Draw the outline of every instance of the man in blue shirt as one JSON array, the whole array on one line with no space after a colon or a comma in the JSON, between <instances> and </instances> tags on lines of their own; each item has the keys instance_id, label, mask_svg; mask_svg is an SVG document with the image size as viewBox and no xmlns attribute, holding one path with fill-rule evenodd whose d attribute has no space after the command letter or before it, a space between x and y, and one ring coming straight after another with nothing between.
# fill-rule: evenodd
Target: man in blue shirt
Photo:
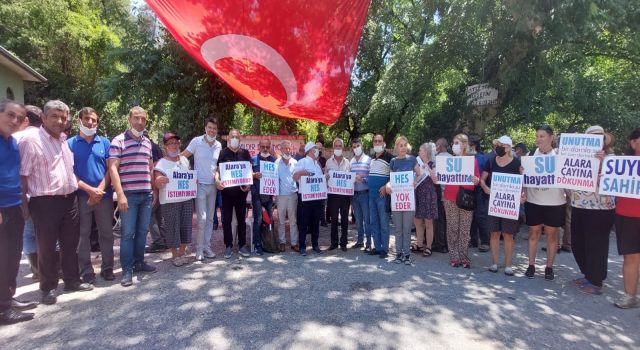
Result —
<instances>
[{"instance_id":1,"label":"man in blue shirt","mask_svg":"<svg viewBox=\"0 0 640 350\"><path fill-rule=\"evenodd\" d=\"M254 176L253 185L251 188L251 193L253 212L253 240L256 255L263 255L261 231L262 219L262 208L264 207L270 218L272 218L273 196L260 194L260 180L262 177L260 170L260 161L274 162L276 161L275 157L271 154L271 141L267 139L262 139L259 143L259 153L252 158L253 178Z\"/></svg>"},{"instance_id":2,"label":"man in blue shirt","mask_svg":"<svg viewBox=\"0 0 640 350\"><path fill-rule=\"evenodd\" d=\"M380 259L388 257L389 235L389 207L387 203L388 196L385 187L390 178L390 162L393 156L385 150L385 146L384 137L380 134L376 134L373 139L374 154L370 163L370 170L368 178L369 192L370 230L375 246L368 254L379 255Z\"/></svg>"},{"instance_id":3,"label":"man in blue shirt","mask_svg":"<svg viewBox=\"0 0 640 350\"><path fill-rule=\"evenodd\" d=\"M22 192L19 172L20 168L20 152L16 141L11 135L18 129L18 119L25 119L26 111L22 105L10 100L1 100L0 105L0 324L11 324L33 319L33 313L21 313L13 304L17 302L12 299L17 287L16 278L18 273L22 247L22 237L24 226L24 218L23 205L26 201Z\"/></svg>"},{"instance_id":4,"label":"man in blue shirt","mask_svg":"<svg viewBox=\"0 0 640 350\"><path fill-rule=\"evenodd\" d=\"M92 107L85 107L79 111L79 134L71 138L67 141L74 156L74 170L78 183L78 203L80 232L78 250L78 261L81 278L86 283L95 284L95 275L91 261L91 246L90 237L94 217L98 230L102 262L100 275L104 280L111 281L115 278L113 273L114 261L113 247L114 243L112 222L113 210L113 195L110 184L110 175L107 168L110 144L109 140L96 134L100 118Z\"/></svg>"}]
</instances>

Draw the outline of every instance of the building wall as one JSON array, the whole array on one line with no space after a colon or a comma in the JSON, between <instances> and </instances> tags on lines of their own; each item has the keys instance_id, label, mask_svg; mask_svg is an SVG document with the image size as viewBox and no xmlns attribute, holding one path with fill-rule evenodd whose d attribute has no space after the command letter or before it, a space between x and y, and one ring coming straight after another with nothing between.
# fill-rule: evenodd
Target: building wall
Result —
<instances>
[{"instance_id":1,"label":"building wall","mask_svg":"<svg viewBox=\"0 0 640 350\"><path fill-rule=\"evenodd\" d=\"M21 77L6 67L0 64L0 100L7 98L7 89L10 88L13 92L14 98L17 102L24 103L24 83Z\"/></svg>"}]
</instances>

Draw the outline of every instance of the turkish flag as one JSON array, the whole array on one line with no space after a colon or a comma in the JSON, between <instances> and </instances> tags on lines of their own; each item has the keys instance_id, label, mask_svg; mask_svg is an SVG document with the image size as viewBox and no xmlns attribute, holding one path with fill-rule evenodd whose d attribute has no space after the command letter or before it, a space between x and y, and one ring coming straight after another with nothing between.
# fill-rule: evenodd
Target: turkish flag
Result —
<instances>
[{"instance_id":1,"label":"turkish flag","mask_svg":"<svg viewBox=\"0 0 640 350\"><path fill-rule=\"evenodd\" d=\"M146 0L174 37L201 65L211 70L230 85L235 91L255 105L274 114L285 117L311 119L327 124L333 124L341 113L349 85L350 78L370 0Z\"/></svg>"}]
</instances>

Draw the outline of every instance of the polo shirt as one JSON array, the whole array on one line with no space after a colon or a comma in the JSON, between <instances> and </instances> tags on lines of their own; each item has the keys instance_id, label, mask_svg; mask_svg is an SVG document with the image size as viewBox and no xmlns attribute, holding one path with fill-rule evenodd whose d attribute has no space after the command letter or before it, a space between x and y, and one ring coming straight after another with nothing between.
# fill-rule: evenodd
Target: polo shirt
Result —
<instances>
[{"instance_id":1,"label":"polo shirt","mask_svg":"<svg viewBox=\"0 0 640 350\"><path fill-rule=\"evenodd\" d=\"M150 140L144 136L139 140L132 137L128 130L113 139L109 149L109 158L120 160L119 172L120 180L123 191L135 193L146 193L152 191L151 182L150 165L152 161L152 145Z\"/></svg>"},{"instance_id":2,"label":"polo shirt","mask_svg":"<svg viewBox=\"0 0 640 350\"><path fill-rule=\"evenodd\" d=\"M362 177L362 182L355 182L354 189L356 191L364 191L369 189L368 183L368 179L370 168L371 158L365 154L361 154L359 161L355 156L350 160L351 166L351 171Z\"/></svg>"},{"instance_id":3,"label":"polo shirt","mask_svg":"<svg viewBox=\"0 0 640 350\"><path fill-rule=\"evenodd\" d=\"M279 182L279 195L289 195L297 193L297 184L293 179L294 169L298 162L295 159L291 158L288 160L288 164L285 164L283 158L279 158L276 163L277 167Z\"/></svg>"},{"instance_id":4,"label":"polo shirt","mask_svg":"<svg viewBox=\"0 0 640 350\"><path fill-rule=\"evenodd\" d=\"M67 140L69 147L73 153L74 159L74 173L78 179L93 187L97 187L101 183L105 176L107 171L107 160L109 156L110 140L96 134L90 144L83 138L79 134ZM111 186L105 187L105 198L112 197ZM79 195L87 196L88 194L83 191L79 191Z\"/></svg>"},{"instance_id":5,"label":"polo shirt","mask_svg":"<svg viewBox=\"0 0 640 350\"><path fill-rule=\"evenodd\" d=\"M310 175L308 176L318 176L322 175L322 170L319 163L308 156L306 157L298 161L299 162L295 165L293 173L300 172L298 171L306 170Z\"/></svg>"},{"instance_id":6,"label":"polo shirt","mask_svg":"<svg viewBox=\"0 0 640 350\"><path fill-rule=\"evenodd\" d=\"M16 206L22 204L22 195L20 177L20 153L16 139L11 136L7 139L0 135L0 208L6 208Z\"/></svg>"},{"instance_id":7,"label":"polo shirt","mask_svg":"<svg viewBox=\"0 0 640 350\"><path fill-rule=\"evenodd\" d=\"M220 153L222 149L222 145L219 141L215 140L213 144L209 144L206 140L205 135L201 135L192 139L186 149L189 153L193 154L194 160L194 169L196 170L197 182L200 184L205 184L210 185L215 183L214 174L217 168L217 164Z\"/></svg>"},{"instance_id":8,"label":"polo shirt","mask_svg":"<svg viewBox=\"0 0 640 350\"><path fill-rule=\"evenodd\" d=\"M370 166L370 170L368 180L370 191L370 196L378 196L377 192L381 187L386 185L389 181L390 167L389 163L390 163L393 156L385 150L379 157L374 154L371 161Z\"/></svg>"}]
</instances>

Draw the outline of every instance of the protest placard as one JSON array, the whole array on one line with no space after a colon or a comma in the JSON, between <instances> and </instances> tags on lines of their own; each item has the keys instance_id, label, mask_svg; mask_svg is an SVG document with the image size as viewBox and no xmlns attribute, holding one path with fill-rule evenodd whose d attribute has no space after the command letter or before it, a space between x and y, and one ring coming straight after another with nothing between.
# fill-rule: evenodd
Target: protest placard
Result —
<instances>
[{"instance_id":1,"label":"protest placard","mask_svg":"<svg viewBox=\"0 0 640 350\"><path fill-rule=\"evenodd\" d=\"M415 199L415 193L413 185L414 181L414 173L411 171L407 171L403 172L390 172L390 183L392 191L391 198L391 211L415 211L416 206Z\"/></svg>"},{"instance_id":2,"label":"protest placard","mask_svg":"<svg viewBox=\"0 0 640 350\"><path fill-rule=\"evenodd\" d=\"M595 156L596 152L602 150L603 142L603 135L586 134L574 134L562 133L560 140L559 158L557 156L556 171L556 183L558 187L567 189L594 192L596 191L600 162Z\"/></svg>"},{"instance_id":3,"label":"protest placard","mask_svg":"<svg viewBox=\"0 0 640 350\"><path fill-rule=\"evenodd\" d=\"M472 179L474 172L475 156L458 156L454 157L436 156L436 171L437 183L441 184L462 185L469 185L473 184Z\"/></svg>"},{"instance_id":4,"label":"protest placard","mask_svg":"<svg viewBox=\"0 0 640 350\"><path fill-rule=\"evenodd\" d=\"M564 133L560 135L559 155L570 157L585 158L593 158L596 152L603 149L604 135L590 134Z\"/></svg>"},{"instance_id":5,"label":"protest placard","mask_svg":"<svg viewBox=\"0 0 640 350\"><path fill-rule=\"evenodd\" d=\"M277 167L276 163L264 161L260 161L260 172L262 176L260 180L260 184L259 193L263 195L279 195L279 183Z\"/></svg>"},{"instance_id":6,"label":"protest placard","mask_svg":"<svg viewBox=\"0 0 640 350\"><path fill-rule=\"evenodd\" d=\"M618 157L606 157L603 162L601 182L599 190L599 194L640 199L640 157L636 156L620 156Z\"/></svg>"},{"instance_id":7,"label":"protest placard","mask_svg":"<svg viewBox=\"0 0 640 350\"><path fill-rule=\"evenodd\" d=\"M520 158L522 166L524 170L523 175L523 187L540 188L553 188L557 187L555 182L556 156L554 155L536 155L534 156L523 156Z\"/></svg>"},{"instance_id":8,"label":"protest placard","mask_svg":"<svg viewBox=\"0 0 640 350\"><path fill-rule=\"evenodd\" d=\"M491 190L489 202L489 215L509 219L518 220L523 182L523 175L510 174L494 172L492 173L491 186Z\"/></svg>"},{"instance_id":9,"label":"protest placard","mask_svg":"<svg viewBox=\"0 0 640 350\"><path fill-rule=\"evenodd\" d=\"M333 171L329 171L329 177L327 185L327 193L330 194L348 195L350 196L354 195L354 185L356 173L351 172Z\"/></svg>"},{"instance_id":10,"label":"protest placard","mask_svg":"<svg viewBox=\"0 0 640 350\"><path fill-rule=\"evenodd\" d=\"M302 176L300 179L299 188L301 196L302 201L321 200L327 198L327 187L324 175L320 175L316 176Z\"/></svg>"},{"instance_id":11,"label":"protest placard","mask_svg":"<svg viewBox=\"0 0 640 350\"><path fill-rule=\"evenodd\" d=\"M169 181L159 193L159 200L160 204L175 203L195 198L197 194L197 189L196 172L192 170L183 170L175 169L167 174Z\"/></svg>"},{"instance_id":12,"label":"protest placard","mask_svg":"<svg viewBox=\"0 0 640 350\"><path fill-rule=\"evenodd\" d=\"M247 161L239 161L235 162L227 162L219 164L220 178L222 185L227 188L232 187L248 185L252 185L253 183L251 163Z\"/></svg>"}]
</instances>

